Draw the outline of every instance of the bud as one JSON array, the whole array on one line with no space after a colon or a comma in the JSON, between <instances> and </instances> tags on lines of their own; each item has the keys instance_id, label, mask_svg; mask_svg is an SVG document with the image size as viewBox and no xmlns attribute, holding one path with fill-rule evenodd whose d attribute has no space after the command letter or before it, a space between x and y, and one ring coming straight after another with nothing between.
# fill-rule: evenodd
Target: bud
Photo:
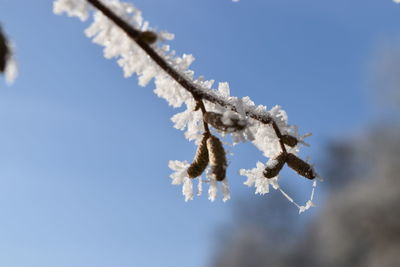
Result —
<instances>
[{"instance_id":1,"label":"bud","mask_svg":"<svg viewBox=\"0 0 400 267\"><path fill-rule=\"evenodd\" d=\"M157 34L151 31L143 31L145 32L140 32L138 39L148 44L152 44L156 42L157 40Z\"/></svg>"},{"instance_id":2,"label":"bud","mask_svg":"<svg viewBox=\"0 0 400 267\"><path fill-rule=\"evenodd\" d=\"M199 145L198 146L194 159L191 165L189 166L187 171L189 178L195 178L199 176L203 173L209 162L209 156L207 147L207 143L208 135L204 134L202 139Z\"/></svg>"},{"instance_id":3,"label":"bud","mask_svg":"<svg viewBox=\"0 0 400 267\"><path fill-rule=\"evenodd\" d=\"M0 73L3 73L7 64L8 59L10 55L10 51L7 42L8 44L8 42L1 29L0 27Z\"/></svg>"},{"instance_id":4,"label":"bud","mask_svg":"<svg viewBox=\"0 0 400 267\"><path fill-rule=\"evenodd\" d=\"M267 179L272 178L277 176L284 165L286 161L286 154L282 153L279 155L274 159L270 160L267 164L267 166L263 172L263 174Z\"/></svg>"},{"instance_id":5,"label":"bud","mask_svg":"<svg viewBox=\"0 0 400 267\"><path fill-rule=\"evenodd\" d=\"M211 173L216 177L214 178L218 181L223 181L225 178L226 174L226 170L227 164L225 151L223 147L222 142L216 137L212 135L207 139L207 147L209 154L209 159L211 167Z\"/></svg>"},{"instance_id":6,"label":"bud","mask_svg":"<svg viewBox=\"0 0 400 267\"><path fill-rule=\"evenodd\" d=\"M203 117L203 120L207 123L211 125L216 129L225 132L231 132L243 130L246 126L246 123L238 118L229 118L229 124L224 123L223 116L222 114L213 112L206 112Z\"/></svg>"},{"instance_id":7,"label":"bud","mask_svg":"<svg viewBox=\"0 0 400 267\"><path fill-rule=\"evenodd\" d=\"M290 135L282 135L281 139L283 143L291 147L292 147L296 146L298 142L297 138L294 137Z\"/></svg>"},{"instance_id":8,"label":"bud","mask_svg":"<svg viewBox=\"0 0 400 267\"><path fill-rule=\"evenodd\" d=\"M287 153L287 157L286 161L289 167L296 171L298 174L309 179L314 179L316 176L316 174L313 169L311 165L304 161L299 158L293 154L289 153L288 155Z\"/></svg>"}]
</instances>

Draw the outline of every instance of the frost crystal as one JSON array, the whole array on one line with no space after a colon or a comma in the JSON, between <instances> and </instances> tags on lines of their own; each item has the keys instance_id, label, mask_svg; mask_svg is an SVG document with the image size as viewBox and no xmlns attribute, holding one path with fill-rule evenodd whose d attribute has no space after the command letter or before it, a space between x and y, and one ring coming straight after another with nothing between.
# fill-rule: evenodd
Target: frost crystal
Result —
<instances>
[{"instance_id":1,"label":"frost crystal","mask_svg":"<svg viewBox=\"0 0 400 267\"><path fill-rule=\"evenodd\" d=\"M263 176L263 172L265 168L270 165L276 164L275 161L277 160L269 160L267 164L257 162L257 167L250 170L242 169L240 170L240 174L247 177L247 180L243 183L250 187L254 185L256 189L255 194L265 194L269 193L269 186L271 185L274 189L279 191L286 199L292 203L299 209L299 214L307 210L312 207L316 207L312 201L314 197L315 189L317 185L317 181L315 179L313 182L311 194L309 199L303 207L296 202L280 187L278 181L279 177L272 178L268 179Z\"/></svg>"},{"instance_id":2,"label":"frost crystal","mask_svg":"<svg viewBox=\"0 0 400 267\"><path fill-rule=\"evenodd\" d=\"M184 180L182 190L182 192L185 197L185 201L192 200L193 200L193 186L192 179L185 177Z\"/></svg>"},{"instance_id":3,"label":"frost crystal","mask_svg":"<svg viewBox=\"0 0 400 267\"><path fill-rule=\"evenodd\" d=\"M191 165L186 161L183 162L175 160L174 161L170 160L169 163L168 167L174 171L176 171L174 173L170 175L170 176L172 180L172 184L177 184L175 185L181 184L183 183L185 178L188 177L187 172L187 168Z\"/></svg>"},{"instance_id":4,"label":"frost crystal","mask_svg":"<svg viewBox=\"0 0 400 267\"><path fill-rule=\"evenodd\" d=\"M87 20L88 16L88 12L89 6L87 2L86 1L78 0L58 0L54 2L53 7L53 12L56 14L61 14L65 12L69 16L73 16L77 17L82 21L83 21Z\"/></svg>"},{"instance_id":5,"label":"frost crystal","mask_svg":"<svg viewBox=\"0 0 400 267\"><path fill-rule=\"evenodd\" d=\"M221 186L222 186L223 200L225 202L230 199L230 191L228 181L228 179L226 178L222 181Z\"/></svg>"},{"instance_id":6,"label":"frost crystal","mask_svg":"<svg viewBox=\"0 0 400 267\"><path fill-rule=\"evenodd\" d=\"M207 198L211 201L215 201L215 200L217 196L217 182L215 178L213 177L215 176L210 176L210 184L208 192L209 198Z\"/></svg>"},{"instance_id":7,"label":"frost crystal","mask_svg":"<svg viewBox=\"0 0 400 267\"><path fill-rule=\"evenodd\" d=\"M203 191L203 181L200 177L198 180L198 184L197 188L198 192L197 191L197 196L201 196Z\"/></svg>"},{"instance_id":8,"label":"frost crystal","mask_svg":"<svg viewBox=\"0 0 400 267\"><path fill-rule=\"evenodd\" d=\"M240 174L244 176L247 176L247 180L243 183L246 185L250 187L254 185L256 188L256 194L264 194L269 193L269 185L271 185L274 189L278 189L279 187L278 181L278 177L268 179L263 176L263 172L266 166L262 163L261 162L257 162L256 168L250 170L242 169L240 170Z\"/></svg>"},{"instance_id":9,"label":"frost crystal","mask_svg":"<svg viewBox=\"0 0 400 267\"><path fill-rule=\"evenodd\" d=\"M187 161L183 161L173 160L175 161L170 160L168 165L170 169L174 171L170 176L172 180L172 184L178 185L182 184L182 193L185 197L185 201L193 200L194 196L193 191L193 179L189 178L188 173L187 175L187 170L190 165ZM209 188L208 193L210 201L214 201L217 196L217 182L213 175L208 171L207 175L208 177ZM230 192L229 185L227 179L221 182L223 198L224 202L230 199ZM200 176L198 179L197 192L197 196L201 196L203 191L203 182Z\"/></svg>"}]
</instances>

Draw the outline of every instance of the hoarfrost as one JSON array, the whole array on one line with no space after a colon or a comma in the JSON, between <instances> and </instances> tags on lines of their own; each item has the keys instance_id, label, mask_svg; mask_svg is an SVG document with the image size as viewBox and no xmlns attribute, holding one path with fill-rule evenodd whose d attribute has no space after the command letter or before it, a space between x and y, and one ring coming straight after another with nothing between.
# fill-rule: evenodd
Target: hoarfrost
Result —
<instances>
[{"instance_id":1,"label":"hoarfrost","mask_svg":"<svg viewBox=\"0 0 400 267\"><path fill-rule=\"evenodd\" d=\"M208 192L209 197L208 198L209 200L213 202L213 200L214 202L217 196L217 180L212 176L208 177L210 178L210 182L209 182L210 184Z\"/></svg>"},{"instance_id":2,"label":"hoarfrost","mask_svg":"<svg viewBox=\"0 0 400 267\"><path fill-rule=\"evenodd\" d=\"M223 200L225 202L230 199L230 190L228 180L226 177L222 182L221 185L222 186Z\"/></svg>"},{"instance_id":3,"label":"hoarfrost","mask_svg":"<svg viewBox=\"0 0 400 267\"><path fill-rule=\"evenodd\" d=\"M228 82L219 83L217 89L213 89L214 80L207 80L200 76L195 79L195 72L189 69L195 59L191 54L185 54L178 56L165 42L174 38L174 34L163 31L158 32L151 28L150 24L143 19L141 11L131 4L121 2L117 0L103 0L102 2L106 5L121 18L138 30L142 31L149 30L158 35L157 43L151 45L155 52L160 56L183 77L193 84L196 88L196 93L209 95L223 103L228 103L226 107L203 100L206 110L223 114L224 123L228 125L235 119L239 119L245 126L243 130L226 133L231 135L234 144L241 142L250 141L268 158L275 158L281 151L280 143L273 128L268 124L264 124L248 116L249 112L260 117L268 116L274 120L283 134L290 134L301 140L297 132L297 127L288 125L288 118L286 113L280 106L276 106L269 110L263 105L257 105L248 97L239 98L231 96ZM198 142L204 132L202 113L198 111L194 111L196 104L191 94L165 72L132 40L116 25L99 11L91 9L85 0L55 0L53 10L57 14L66 13L70 16L75 16L82 20L86 20L92 11L93 20L90 26L85 30L85 34L95 43L104 47L103 53L105 58L114 58L122 69L125 78L137 74L139 86L147 86L153 79L155 86L154 93L159 97L164 99L175 108L182 107L185 103L186 109L176 114L171 118L175 128L184 131L184 135L188 140ZM266 179L263 175L264 164L258 162L256 168L251 170L240 170L240 174L247 176L246 186L256 186L256 194L268 194L270 185L275 189L279 189L278 178ZM169 166L174 172L171 176L173 184L183 184L182 192L185 196L185 200L193 200L193 185L187 174L188 162L170 161ZM214 201L217 195L217 181L211 177L209 182L210 186L208 191L210 200ZM229 190L227 182L222 182L223 201L230 199ZM296 154L299 150L299 145L292 147L287 147L288 152ZM198 194L202 193L201 177L199 177Z\"/></svg>"},{"instance_id":4,"label":"hoarfrost","mask_svg":"<svg viewBox=\"0 0 400 267\"><path fill-rule=\"evenodd\" d=\"M188 178L190 177L185 177L184 180L182 190L182 192L185 197L185 201L192 200L193 200L193 184L192 179Z\"/></svg>"},{"instance_id":5,"label":"hoarfrost","mask_svg":"<svg viewBox=\"0 0 400 267\"><path fill-rule=\"evenodd\" d=\"M173 160L169 161L168 167L174 171L176 171L174 173L170 175L170 177L172 180L172 184L177 184L175 185L181 184L183 183L185 178L188 177L187 170L187 168L191 165L186 161L182 162L177 160L171 161Z\"/></svg>"},{"instance_id":6,"label":"hoarfrost","mask_svg":"<svg viewBox=\"0 0 400 267\"><path fill-rule=\"evenodd\" d=\"M87 2L86 1L78 0L58 0L54 2L53 7L53 11L54 13L59 15L65 12L69 16L73 16L77 17L82 21L83 21L87 20L88 16L88 12L89 6Z\"/></svg>"},{"instance_id":7,"label":"hoarfrost","mask_svg":"<svg viewBox=\"0 0 400 267\"><path fill-rule=\"evenodd\" d=\"M197 196L201 196L203 191L203 181L200 177L198 180L197 192Z\"/></svg>"},{"instance_id":8,"label":"hoarfrost","mask_svg":"<svg viewBox=\"0 0 400 267\"><path fill-rule=\"evenodd\" d=\"M266 165L260 162L257 162L256 168L250 169L252 170L241 169L239 174L247 177L247 180L243 183L246 185L250 187L254 185L256 188L256 194L265 194L269 192L269 185L271 185L274 189L278 189L279 187L278 181L278 177L268 179L263 176L263 172L266 166Z\"/></svg>"}]
</instances>

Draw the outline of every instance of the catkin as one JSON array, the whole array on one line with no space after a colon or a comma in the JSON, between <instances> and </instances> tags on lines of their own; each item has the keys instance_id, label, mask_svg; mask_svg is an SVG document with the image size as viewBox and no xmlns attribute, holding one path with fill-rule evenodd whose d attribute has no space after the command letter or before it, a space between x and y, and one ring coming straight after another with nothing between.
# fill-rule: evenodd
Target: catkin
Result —
<instances>
[{"instance_id":1,"label":"catkin","mask_svg":"<svg viewBox=\"0 0 400 267\"><path fill-rule=\"evenodd\" d=\"M277 176L284 165L286 161L286 154L282 153L279 155L274 159L273 160L277 162L272 166L267 166L263 172L263 175L267 178L272 178Z\"/></svg>"},{"instance_id":2,"label":"catkin","mask_svg":"<svg viewBox=\"0 0 400 267\"><path fill-rule=\"evenodd\" d=\"M207 139L207 147L209 154L209 159L211 167L211 172L215 177L216 181L221 181L225 180L227 163L226 159L226 155L222 142L216 137L212 135Z\"/></svg>"},{"instance_id":3,"label":"catkin","mask_svg":"<svg viewBox=\"0 0 400 267\"><path fill-rule=\"evenodd\" d=\"M0 29L0 71L1 73L5 71L6 64L10 53L9 48L7 44L7 40L5 36L3 34L1 28Z\"/></svg>"},{"instance_id":4,"label":"catkin","mask_svg":"<svg viewBox=\"0 0 400 267\"><path fill-rule=\"evenodd\" d=\"M207 147L207 143L208 135L204 134L202 139L198 146L194 159L192 163L189 167L187 171L189 178L195 178L199 176L203 173L209 162L209 155Z\"/></svg>"},{"instance_id":5,"label":"catkin","mask_svg":"<svg viewBox=\"0 0 400 267\"><path fill-rule=\"evenodd\" d=\"M229 125L224 124L222 120L223 115L219 113L211 112L206 112L203 117L203 120L207 123L211 125L216 129L225 132L229 130L229 132L239 131L244 129L245 128L245 124L241 124L239 119L232 118L230 119L232 123Z\"/></svg>"},{"instance_id":6,"label":"catkin","mask_svg":"<svg viewBox=\"0 0 400 267\"><path fill-rule=\"evenodd\" d=\"M309 179L314 179L316 176L316 174L313 169L311 165L299 158L293 154L289 153L288 155L287 153L287 162L288 166L294 170L300 175Z\"/></svg>"},{"instance_id":7,"label":"catkin","mask_svg":"<svg viewBox=\"0 0 400 267\"><path fill-rule=\"evenodd\" d=\"M298 142L297 138L294 137L290 135L282 135L281 139L283 143L291 147L292 147L296 146Z\"/></svg>"},{"instance_id":8,"label":"catkin","mask_svg":"<svg viewBox=\"0 0 400 267\"><path fill-rule=\"evenodd\" d=\"M152 44L156 42L157 40L157 34L151 31L143 31L145 32L140 32L139 37L138 36L139 40L140 40L148 44Z\"/></svg>"}]
</instances>

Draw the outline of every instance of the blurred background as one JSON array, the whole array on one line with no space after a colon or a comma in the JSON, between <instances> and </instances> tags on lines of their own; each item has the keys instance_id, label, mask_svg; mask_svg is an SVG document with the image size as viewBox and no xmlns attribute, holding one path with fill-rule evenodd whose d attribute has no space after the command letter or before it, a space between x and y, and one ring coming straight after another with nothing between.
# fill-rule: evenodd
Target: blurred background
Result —
<instances>
[{"instance_id":1,"label":"blurred background","mask_svg":"<svg viewBox=\"0 0 400 267\"><path fill-rule=\"evenodd\" d=\"M226 0L134 0L130 0L157 29L173 32L177 38L170 45L180 53L192 53L197 59L192 67L198 75L230 83L232 96L249 96L257 103L271 107L279 103L288 113L290 123L298 125L301 133L313 132L307 140L312 146L301 151L302 158L310 157L324 180L317 189L314 209L302 214L277 191L261 196L243 185L245 178L237 174L240 168L253 168L258 160L267 160L249 143L227 148L232 152L228 174L233 198L224 204L220 198L212 204L205 195L185 203L179 186L170 185L168 160L192 160L196 147L183 138L183 133L173 128L169 118L177 112L152 93L153 84L140 89L135 78L125 79L116 63L103 58L101 49L84 36L83 31L90 23L52 14L52 1L0 0L0 24L15 47L20 75L11 87L0 76L0 266L10 267L213 266L217 267L230 266L400 266L400 89L400 6L389 0L318 1L260 0L233 2ZM301 203L307 199L312 185L289 170L282 172L282 186Z\"/></svg>"}]
</instances>

